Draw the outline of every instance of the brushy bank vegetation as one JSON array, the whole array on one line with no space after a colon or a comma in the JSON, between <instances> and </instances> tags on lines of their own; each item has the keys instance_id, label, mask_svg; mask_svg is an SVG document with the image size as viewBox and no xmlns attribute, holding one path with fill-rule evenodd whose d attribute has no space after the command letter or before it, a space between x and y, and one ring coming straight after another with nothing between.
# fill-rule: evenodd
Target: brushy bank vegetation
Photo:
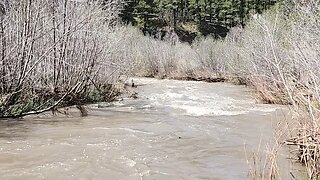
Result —
<instances>
[{"instance_id":1,"label":"brushy bank vegetation","mask_svg":"<svg viewBox=\"0 0 320 180\"><path fill-rule=\"evenodd\" d=\"M291 104L296 114L294 118L298 123L290 132L291 138L287 140L286 144L296 146L299 161L306 165L310 178L318 178L320 171L320 146L319 120L320 112L320 95L319 90L320 76L319 72L320 32L319 2L315 0L306 1L286 0L269 11L261 15L253 15L245 28L237 27L232 28L225 39L218 39L209 36L196 39L192 44L180 42L177 34L171 31L158 39L152 37L144 36L142 32L130 26L125 27L119 23L118 16L120 1L113 0L103 1L79 1L63 0L59 1L41 0L24 1L12 0L0 4L0 117L17 117L49 110L55 110L56 106L79 105L92 102L112 100L119 93L119 89L115 85L121 75L131 74L141 76L194 80L201 80L211 82L228 80L251 86L257 91L263 101L270 103ZM274 163L269 163L267 177L273 179L275 175ZM264 178L260 174L252 173L254 178Z\"/></svg>"},{"instance_id":2,"label":"brushy bank vegetation","mask_svg":"<svg viewBox=\"0 0 320 180\"><path fill-rule=\"evenodd\" d=\"M135 31L131 31L137 38L131 42L132 46L127 49L136 65L133 72L137 75L164 78L213 80L218 78L222 80L226 79L249 85L255 89L263 101L269 103L290 104L295 114L293 120L297 120L296 126L289 129L291 138L284 143L297 147L298 160L306 166L310 178L318 178L320 174L320 134L319 128L320 106L320 76L319 72L320 64L319 58L320 46L320 31L319 2L315 0L307 1L287 0L261 15L253 15L250 21L244 29L236 27L231 30L225 39L218 40L210 37L198 39L191 45L180 43L175 34L168 34L164 41L157 40L143 36ZM253 178L258 179L270 178L275 179L277 174L274 162L267 165L266 177L258 173L253 173ZM271 160L276 161L273 154Z\"/></svg>"},{"instance_id":3,"label":"brushy bank vegetation","mask_svg":"<svg viewBox=\"0 0 320 180\"><path fill-rule=\"evenodd\" d=\"M127 49L130 55L129 60L133 62L133 73L136 75L141 76L163 78L186 79L204 80L208 79L225 78L227 71L227 63L225 60L230 54L226 49L231 49L225 41L216 39L209 37L197 40L191 47L188 43L180 43L175 34L167 34L164 40L160 40L144 36L137 30L130 28L126 30L136 38L129 40L131 45Z\"/></svg>"},{"instance_id":4,"label":"brushy bank vegetation","mask_svg":"<svg viewBox=\"0 0 320 180\"><path fill-rule=\"evenodd\" d=\"M117 24L119 5L116 0L105 1L103 4L99 1L91 1L87 2L66 0L57 1L47 0L36 0L28 1L12 0L10 1L1 1L0 8L0 117L17 117L29 114L42 112L48 110L54 110L57 106L74 105L79 105L90 102L112 100L119 91L112 85L118 78L120 72L125 72L122 68L123 59L119 50L124 37L123 28Z\"/></svg>"}]
</instances>

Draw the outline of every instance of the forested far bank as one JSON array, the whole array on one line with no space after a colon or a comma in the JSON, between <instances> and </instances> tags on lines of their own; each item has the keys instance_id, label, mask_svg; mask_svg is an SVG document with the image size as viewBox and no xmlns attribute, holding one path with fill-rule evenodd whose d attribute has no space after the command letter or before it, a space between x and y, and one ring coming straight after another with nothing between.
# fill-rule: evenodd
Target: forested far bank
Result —
<instances>
[{"instance_id":1,"label":"forested far bank","mask_svg":"<svg viewBox=\"0 0 320 180\"><path fill-rule=\"evenodd\" d=\"M191 42L196 36L207 35L211 35L215 37L225 37L230 28L237 26L241 26L244 27L249 19L251 14L260 14L282 0L125 0L126 3L120 15L123 21L139 27L145 35L150 35L155 37L164 36L164 33L173 30L176 32L182 41Z\"/></svg>"}]
</instances>

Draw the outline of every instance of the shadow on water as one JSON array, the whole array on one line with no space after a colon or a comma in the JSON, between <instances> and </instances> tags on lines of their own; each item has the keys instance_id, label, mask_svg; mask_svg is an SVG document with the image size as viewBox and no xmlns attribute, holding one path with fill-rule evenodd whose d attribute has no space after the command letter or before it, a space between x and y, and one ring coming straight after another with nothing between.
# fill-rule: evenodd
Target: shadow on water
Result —
<instances>
[{"instance_id":1,"label":"shadow on water","mask_svg":"<svg viewBox=\"0 0 320 180\"><path fill-rule=\"evenodd\" d=\"M7 140L19 138L20 139L27 139L29 133L35 129L39 126L44 126L48 127L49 126L53 127L74 125L81 125L82 123L83 118L81 117L58 117L50 116L43 118L39 118L32 116L29 117L16 119L1 119L0 122L0 139Z\"/></svg>"},{"instance_id":2,"label":"shadow on water","mask_svg":"<svg viewBox=\"0 0 320 180\"><path fill-rule=\"evenodd\" d=\"M30 130L28 126L26 126L25 121L20 119L19 120L13 119L6 119L0 121L0 138L3 139L9 139L13 138L24 137L26 133Z\"/></svg>"}]
</instances>

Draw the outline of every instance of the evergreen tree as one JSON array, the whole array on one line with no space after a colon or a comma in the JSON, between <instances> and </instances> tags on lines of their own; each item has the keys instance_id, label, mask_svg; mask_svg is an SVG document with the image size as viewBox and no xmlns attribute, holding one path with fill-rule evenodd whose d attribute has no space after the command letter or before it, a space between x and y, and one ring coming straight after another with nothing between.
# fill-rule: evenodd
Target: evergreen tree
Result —
<instances>
[{"instance_id":1,"label":"evergreen tree","mask_svg":"<svg viewBox=\"0 0 320 180\"><path fill-rule=\"evenodd\" d=\"M230 28L238 25L245 26L245 23L250 13L262 13L262 12L281 0L127 0L121 16L124 22L131 23L134 25L140 26L144 33L154 34L158 29L164 26L169 26L176 29L181 23L192 22L198 25L200 29L213 32L216 27L221 27Z\"/></svg>"}]
</instances>

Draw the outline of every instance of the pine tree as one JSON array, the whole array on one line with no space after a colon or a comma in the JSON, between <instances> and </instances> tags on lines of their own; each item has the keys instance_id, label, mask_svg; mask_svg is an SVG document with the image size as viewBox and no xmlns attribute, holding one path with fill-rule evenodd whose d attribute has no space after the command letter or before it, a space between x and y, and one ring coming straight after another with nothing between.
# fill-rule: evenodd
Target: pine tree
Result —
<instances>
[{"instance_id":1,"label":"pine tree","mask_svg":"<svg viewBox=\"0 0 320 180\"><path fill-rule=\"evenodd\" d=\"M179 24L187 22L193 22L199 26L206 25L201 29L207 28L210 26L214 29L214 27L225 27L230 28L238 25L245 26L245 23L248 18L250 13L262 13L262 12L281 0L127 0L121 16L124 22L133 24L141 27L144 33L153 33L163 26L170 26L176 29ZM210 31L210 29L206 31Z\"/></svg>"}]
</instances>

